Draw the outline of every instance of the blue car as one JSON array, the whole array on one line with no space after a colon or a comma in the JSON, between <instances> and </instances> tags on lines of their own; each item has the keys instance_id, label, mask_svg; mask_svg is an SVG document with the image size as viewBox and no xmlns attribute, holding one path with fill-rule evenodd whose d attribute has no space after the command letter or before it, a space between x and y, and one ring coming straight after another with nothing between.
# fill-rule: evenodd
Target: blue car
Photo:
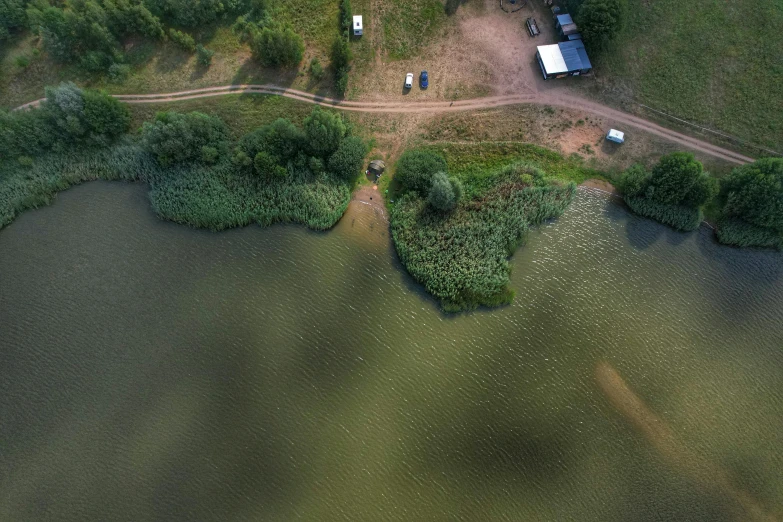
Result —
<instances>
[{"instance_id":1,"label":"blue car","mask_svg":"<svg viewBox=\"0 0 783 522\"><path fill-rule=\"evenodd\" d=\"M420 75L420 87L425 90L428 86L428 75L427 71L422 71Z\"/></svg>"}]
</instances>

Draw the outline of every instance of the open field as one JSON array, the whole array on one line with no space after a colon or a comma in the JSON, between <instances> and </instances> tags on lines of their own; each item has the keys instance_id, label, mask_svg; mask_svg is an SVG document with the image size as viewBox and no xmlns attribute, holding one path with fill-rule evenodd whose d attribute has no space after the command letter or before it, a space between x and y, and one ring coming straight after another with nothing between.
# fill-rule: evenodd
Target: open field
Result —
<instances>
[{"instance_id":1,"label":"open field","mask_svg":"<svg viewBox=\"0 0 783 522\"><path fill-rule=\"evenodd\" d=\"M717 2L702 0L693 2L629 0L627 24L610 51L595 59L596 79L588 84L590 92L611 104L623 102L630 104L641 103L692 122L729 133L764 146L783 152L783 4L776 0Z\"/></svg>"}]
</instances>

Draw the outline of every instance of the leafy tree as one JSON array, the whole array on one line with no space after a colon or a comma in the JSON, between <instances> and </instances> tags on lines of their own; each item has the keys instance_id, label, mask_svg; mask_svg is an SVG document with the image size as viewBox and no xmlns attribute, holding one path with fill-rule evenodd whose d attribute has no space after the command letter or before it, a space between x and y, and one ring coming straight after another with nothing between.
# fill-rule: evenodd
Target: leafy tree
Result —
<instances>
[{"instance_id":1,"label":"leafy tree","mask_svg":"<svg viewBox=\"0 0 783 522\"><path fill-rule=\"evenodd\" d=\"M106 94L98 91L83 90L69 81L55 88L50 87L46 88L46 99L42 107L63 141L82 142L94 145L107 145L127 130L130 122L130 116L126 105Z\"/></svg>"},{"instance_id":2,"label":"leafy tree","mask_svg":"<svg viewBox=\"0 0 783 522\"><path fill-rule=\"evenodd\" d=\"M287 169L279 164L279 159L265 151L257 153L253 162L255 172L259 175L268 179L279 178L284 178L287 174Z\"/></svg>"},{"instance_id":3,"label":"leafy tree","mask_svg":"<svg viewBox=\"0 0 783 522\"><path fill-rule=\"evenodd\" d=\"M416 150L413 150L404 152L397 164L395 174L395 178L405 190L418 192L422 197L426 197L432 184L432 178L435 173L447 171L447 165L445 159L438 155L428 151Z\"/></svg>"},{"instance_id":4,"label":"leafy tree","mask_svg":"<svg viewBox=\"0 0 783 522\"><path fill-rule=\"evenodd\" d=\"M783 158L765 158L752 163L735 168L722 184L721 198L724 203L724 215L739 218L755 226L772 229L783 234Z\"/></svg>"},{"instance_id":5,"label":"leafy tree","mask_svg":"<svg viewBox=\"0 0 783 522\"><path fill-rule=\"evenodd\" d=\"M367 148L361 138L355 136L351 136L343 140L337 150L330 156L328 164L331 172L340 177L349 181L353 181L360 172L364 162L364 158L367 152Z\"/></svg>"},{"instance_id":6,"label":"leafy tree","mask_svg":"<svg viewBox=\"0 0 783 522\"><path fill-rule=\"evenodd\" d=\"M25 8L27 0L0 0L0 42L10 37L12 31L23 27L26 22L26 17Z\"/></svg>"},{"instance_id":7,"label":"leafy tree","mask_svg":"<svg viewBox=\"0 0 783 522\"><path fill-rule=\"evenodd\" d=\"M342 117L338 114L321 110L317 106L304 121L304 129L309 148L312 154L319 157L327 158L337 150L346 134L347 130Z\"/></svg>"},{"instance_id":8,"label":"leafy tree","mask_svg":"<svg viewBox=\"0 0 783 522\"><path fill-rule=\"evenodd\" d=\"M198 64L204 67L209 67L215 52L206 48L202 45L198 44L196 48Z\"/></svg>"},{"instance_id":9,"label":"leafy tree","mask_svg":"<svg viewBox=\"0 0 783 522\"><path fill-rule=\"evenodd\" d=\"M295 158L303 146L304 142L304 133L288 120L280 118L271 124L260 127L247 134L241 139L240 144L234 155L233 161L238 165L249 166L249 158L254 158L260 152L266 152L275 158L279 163L284 164Z\"/></svg>"},{"instance_id":10,"label":"leafy tree","mask_svg":"<svg viewBox=\"0 0 783 522\"><path fill-rule=\"evenodd\" d=\"M585 0L579 9L576 20L586 45L589 49L597 51L606 48L609 42L615 37L622 27L624 6L623 0Z\"/></svg>"},{"instance_id":11,"label":"leafy tree","mask_svg":"<svg viewBox=\"0 0 783 522\"><path fill-rule=\"evenodd\" d=\"M703 171L703 166L691 153L677 152L661 158L658 164L654 166L647 181L644 196L647 198L663 204L681 205L693 208L700 207L709 201L717 192L717 185L714 179Z\"/></svg>"},{"instance_id":12,"label":"leafy tree","mask_svg":"<svg viewBox=\"0 0 783 522\"><path fill-rule=\"evenodd\" d=\"M194 52L196 48L196 43L192 36L184 32L171 28L169 31L169 36L172 42L181 48L189 52Z\"/></svg>"},{"instance_id":13,"label":"leafy tree","mask_svg":"<svg viewBox=\"0 0 783 522\"><path fill-rule=\"evenodd\" d=\"M214 162L227 147L228 143L228 130L222 119L197 112L183 114L175 112L162 112L157 114L154 122L144 122L142 129L142 143L147 150L156 156L157 160L163 165L200 160ZM217 155L211 150L204 147L216 149Z\"/></svg>"},{"instance_id":14,"label":"leafy tree","mask_svg":"<svg viewBox=\"0 0 783 522\"><path fill-rule=\"evenodd\" d=\"M281 66L287 66L292 67L297 65L301 62L304 52L304 43L302 37L295 33L290 25L273 25L264 27L253 35L251 46L253 52L263 65L272 67Z\"/></svg>"},{"instance_id":15,"label":"leafy tree","mask_svg":"<svg viewBox=\"0 0 783 522\"><path fill-rule=\"evenodd\" d=\"M443 172L437 172L432 177L432 182L427 199L428 205L439 212L448 212L454 209L462 194L462 187L460 182L454 178L450 178Z\"/></svg>"},{"instance_id":16,"label":"leafy tree","mask_svg":"<svg viewBox=\"0 0 783 522\"><path fill-rule=\"evenodd\" d=\"M641 165L635 164L625 171L621 177L617 187L624 196L633 197L641 195L645 189L647 180L649 176L649 172Z\"/></svg>"}]
</instances>

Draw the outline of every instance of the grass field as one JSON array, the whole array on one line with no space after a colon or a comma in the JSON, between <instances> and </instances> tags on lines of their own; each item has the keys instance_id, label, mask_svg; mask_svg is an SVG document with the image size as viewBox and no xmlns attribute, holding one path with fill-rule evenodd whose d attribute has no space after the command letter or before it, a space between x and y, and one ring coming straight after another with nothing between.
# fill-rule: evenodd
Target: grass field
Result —
<instances>
[{"instance_id":1,"label":"grass field","mask_svg":"<svg viewBox=\"0 0 783 522\"><path fill-rule=\"evenodd\" d=\"M627 24L608 52L595 59L598 84L594 86L608 102L635 101L682 118L783 152L783 16L783 4L778 0L737 0L730 2L707 0L684 2L673 0L629 0Z\"/></svg>"},{"instance_id":2,"label":"grass field","mask_svg":"<svg viewBox=\"0 0 783 522\"><path fill-rule=\"evenodd\" d=\"M389 57L393 59L403 59L410 58L418 54L422 47L430 43L432 34L442 25L447 16L442 3L438 0L387 0L384 5L381 17L383 26L383 47Z\"/></svg>"}]
</instances>

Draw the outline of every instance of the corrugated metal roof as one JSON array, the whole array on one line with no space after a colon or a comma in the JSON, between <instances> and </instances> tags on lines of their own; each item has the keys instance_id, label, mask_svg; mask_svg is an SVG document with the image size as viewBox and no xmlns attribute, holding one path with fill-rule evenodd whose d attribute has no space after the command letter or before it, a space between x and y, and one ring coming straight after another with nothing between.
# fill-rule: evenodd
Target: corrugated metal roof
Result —
<instances>
[{"instance_id":1,"label":"corrugated metal roof","mask_svg":"<svg viewBox=\"0 0 783 522\"><path fill-rule=\"evenodd\" d=\"M580 40L574 40L572 41L562 42L558 44L562 55L569 71L583 70L593 68L587 54L583 42Z\"/></svg>"},{"instance_id":2,"label":"corrugated metal roof","mask_svg":"<svg viewBox=\"0 0 783 522\"><path fill-rule=\"evenodd\" d=\"M556 74L563 73L568 71L567 67L562 55L561 50L558 44L551 44L553 45L538 46L537 50L547 74Z\"/></svg>"},{"instance_id":3,"label":"corrugated metal roof","mask_svg":"<svg viewBox=\"0 0 783 522\"><path fill-rule=\"evenodd\" d=\"M569 24L573 24L574 22L570 14L562 14L556 16L557 22L560 26Z\"/></svg>"}]
</instances>

